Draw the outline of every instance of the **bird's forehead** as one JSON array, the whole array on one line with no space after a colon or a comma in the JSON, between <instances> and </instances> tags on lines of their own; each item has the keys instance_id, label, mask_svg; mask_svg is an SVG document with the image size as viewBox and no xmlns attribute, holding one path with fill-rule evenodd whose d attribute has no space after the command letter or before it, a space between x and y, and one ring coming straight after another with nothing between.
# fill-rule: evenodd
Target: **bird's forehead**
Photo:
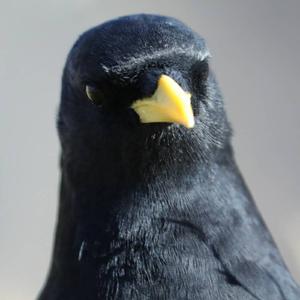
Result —
<instances>
[{"instance_id":1,"label":"bird's forehead","mask_svg":"<svg viewBox=\"0 0 300 300\"><path fill-rule=\"evenodd\" d=\"M186 59L198 61L202 61L211 56L207 48L201 49L197 49L193 47L182 45L181 49L177 47L175 48L167 48L159 51L147 53L141 53L137 55L125 57L121 57L115 61L114 65L108 65L104 63L101 63L101 67L106 73L111 74L122 72L130 72L134 70L139 66L141 66L155 62L161 61L171 57L171 58L175 59L181 57L181 58L185 57Z\"/></svg>"},{"instance_id":2,"label":"bird's forehead","mask_svg":"<svg viewBox=\"0 0 300 300\"><path fill-rule=\"evenodd\" d=\"M138 15L117 19L100 25L90 30L83 34L75 45L70 56L71 65L78 69L83 73L90 73L112 75L135 73L137 69L157 64L165 65L167 61L171 65L176 64L180 65L180 61L196 61L203 60L209 56L209 54L204 39L182 23L174 19L165 17L160 17L148 15Z\"/></svg>"}]
</instances>

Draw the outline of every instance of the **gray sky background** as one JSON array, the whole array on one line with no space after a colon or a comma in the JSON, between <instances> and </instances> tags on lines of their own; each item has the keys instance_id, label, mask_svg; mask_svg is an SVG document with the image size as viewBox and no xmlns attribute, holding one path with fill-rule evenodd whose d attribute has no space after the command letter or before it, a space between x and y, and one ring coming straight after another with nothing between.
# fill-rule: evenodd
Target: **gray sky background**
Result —
<instances>
[{"instance_id":1,"label":"gray sky background","mask_svg":"<svg viewBox=\"0 0 300 300\"><path fill-rule=\"evenodd\" d=\"M59 148L55 125L56 113L59 100L61 71L68 51L79 34L92 26L119 15L142 12L166 14L183 20L206 38L213 58L213 66L225 97L228 113L235 132L234 143L238 163L257 203L295 278L300 279L300 117L299 81L300 77L300 0L211 1L191 0L146 0L132 1L98 0L8 1L0 0L0 96L1 102L0 137L0 300L27 300L35 298L45 279L52 248L52 240L56 216L59 175L58 162Z\"/></svg>"}]
</instances>

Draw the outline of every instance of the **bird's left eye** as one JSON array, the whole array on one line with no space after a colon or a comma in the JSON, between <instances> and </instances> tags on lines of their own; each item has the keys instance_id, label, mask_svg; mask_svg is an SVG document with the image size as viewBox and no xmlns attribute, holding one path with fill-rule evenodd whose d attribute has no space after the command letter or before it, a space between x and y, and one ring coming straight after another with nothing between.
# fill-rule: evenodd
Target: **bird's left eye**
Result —
<instances>
[{"instance_id":1,"label":"bird's left eye","mask_svg":"<svg viewBox=\"0 0 300 300\"><path fill-rule=\"evenodd\" d=\"M103 103L104 97L104 96L101 90L98 88L94 86L90 85L86 85L86 87L85 89L87 97L94 103L98 105L101 105Z\"/></svg>"}]
</instances>

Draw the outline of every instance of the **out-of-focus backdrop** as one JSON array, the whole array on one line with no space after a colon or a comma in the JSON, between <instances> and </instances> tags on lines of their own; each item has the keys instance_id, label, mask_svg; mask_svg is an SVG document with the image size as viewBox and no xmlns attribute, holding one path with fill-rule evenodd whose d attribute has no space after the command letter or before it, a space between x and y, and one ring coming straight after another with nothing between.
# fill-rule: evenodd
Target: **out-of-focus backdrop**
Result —
<instances>
[{"instance_id":1,"label":"out-of-focus backdrop","mask_svg":"<svg viewBox=\"0 0 300 300\"><path fill-rule=\"evenodd\" d=\"M90 27L120 15L143 12L171 15L184 21L206 38L213 58L213 66L225 97L228 113L235 131L234 144L238 163L257 203L295 278L300 280L300 98L300 0L239 1L163 0L116 1L112 0L56 0L40 1L36 0L18 1L0 1L0 99L1 103L0 132L0 155L1 159L0 178L0 300L25 300L34 299L42 286L47 272L51 253L56 215L59 177L59 146L55 125L56 113L59 100L61 72L69 49L79 34Z\"/></svg>"}]
</instances>

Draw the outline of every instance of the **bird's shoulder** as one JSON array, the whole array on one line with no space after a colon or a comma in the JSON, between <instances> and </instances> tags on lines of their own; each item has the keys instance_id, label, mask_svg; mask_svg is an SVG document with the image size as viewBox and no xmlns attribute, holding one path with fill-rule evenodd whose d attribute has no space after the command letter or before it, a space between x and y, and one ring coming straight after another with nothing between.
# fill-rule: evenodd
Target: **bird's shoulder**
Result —
<instances>
[{"instance_id":1,"label":"bird's shoulder","mask_svg":"<svg viewBox=\"0 0 300 300\"><path fill-rule=\"evenodd\" d=\"M256 299L300 299L300 290L287 269L270 233L263 220L248 189L242 176L233 159L223 164L218 164L215 168L212 183L198 189L204 189L202 197L199 197L199 216L194 219L197 228L201 228L206 244L213 254L215 258L221 265L221 271L227 278L228 282L231 282L230 286L235 285L241 286L245 291Z\"/></svg>"}]
</instances>

